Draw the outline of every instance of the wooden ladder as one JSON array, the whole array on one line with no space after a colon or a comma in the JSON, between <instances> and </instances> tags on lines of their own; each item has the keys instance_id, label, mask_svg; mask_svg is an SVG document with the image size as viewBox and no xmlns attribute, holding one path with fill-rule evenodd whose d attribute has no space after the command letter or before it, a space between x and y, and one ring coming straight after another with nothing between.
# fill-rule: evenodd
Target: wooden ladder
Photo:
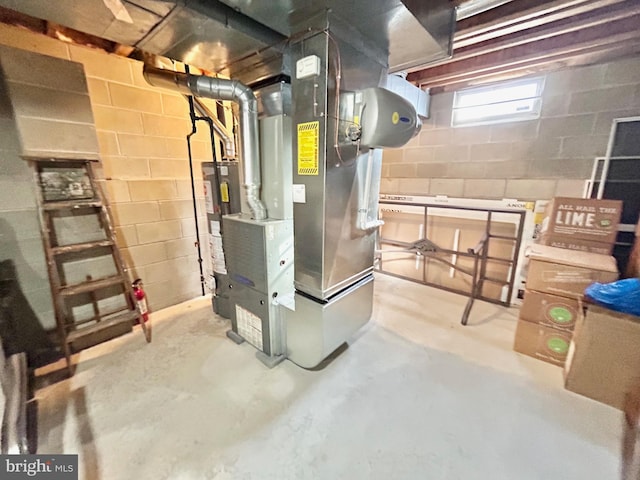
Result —
<instances>
[{"instance_id":1,"label":"wooden ladder","mask_svg":"<svg viewBox=\"0 0 640 480\"><path fill-rule=\"evenodd\" d=\"M30 158L36 184L36 194L43 245L47 264L58 334L69 371L73 375L71 354L131 331L135 320L139 319L147 340L150 341L150 332L140 316L127 271L117 246L111 217L102 192L95 180L91 160L80 160L41 158ZM108 272L89 274L84 270L81 279L66 279L74 276L71 267L85 262L85 268L100 257L104 261L110 255L114 263L102 269ZM74 309L85 309L84 318L76 319Z\"/></svg>"}]
</instances>

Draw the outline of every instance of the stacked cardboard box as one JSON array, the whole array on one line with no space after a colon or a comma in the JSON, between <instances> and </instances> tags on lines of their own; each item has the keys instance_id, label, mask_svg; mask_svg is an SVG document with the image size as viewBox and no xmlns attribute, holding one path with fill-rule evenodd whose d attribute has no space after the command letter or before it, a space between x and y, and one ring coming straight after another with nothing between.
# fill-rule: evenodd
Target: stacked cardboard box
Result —
<instances>
[{"instance_id":1,"label":"stacked cardboard box","mask_svg":"<svg viewBox=\"0 0 640 480\"><path fill-rule=\"evenodd\" d=\"M609 256L542 245L534 245L527 253L529 260L525 297L520 312L514 345L514 350L550 363L563 366L568 353L574 327L579 315L581 302L585 288L593 282L607 283L617 280L618 274L615 258Z\"/></svg>"},{"instance_id":2,"label":"stacked cardboard box","mask_svg":"<svg viewBox=\"0 0 640 480\"><path fill-rule=\"evenodd\" d=\"M585 314L579 316L564 369L565 387L570 390L622 410L627 396L640 385L640 317L613 311L602 307L589 305Z\"/></svg>"},{"instance_id":3,"label":"stacked cardboard box","mask_svg":"<svg viewBox=\"0 0 640 480\"><path fill-rule=\"evenodd\" d=\"M539 236L536 240L538 244L561 248L605 255L610 255L617 236L617 229L622 210L622 202L617 200L603 200L562 197L555 197L547 205Z\"/></svg>"},{"instance_id":4,"label":"stacked cardboard box","mask_svg":"<svg viewBox=\"0 0 640 480\"><path fill-rule=\"evenodd\" d=\"M615 260L610 255L613 249L623 202L615 200L601 200L561 197L555 197L547 205L536 244L529 252L529 263L524 301L520 313L514 348L517 351L557 365L563 365L568 352L573 330L580 311L579 303L583 296L584 289L593 282L607 283L616 280L618 276Z\"/></svg>"}]
</instances>

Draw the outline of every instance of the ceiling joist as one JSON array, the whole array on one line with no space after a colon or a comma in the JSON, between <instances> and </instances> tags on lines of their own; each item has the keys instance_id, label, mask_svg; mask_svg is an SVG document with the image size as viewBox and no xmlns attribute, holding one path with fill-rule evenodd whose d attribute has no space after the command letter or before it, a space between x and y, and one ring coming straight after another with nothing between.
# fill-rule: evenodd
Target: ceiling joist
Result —
<instances>
[{"instance_id":1,"label":"ceiling joist","mask_svg":"<svg viewBox=\"0 0 640 480\"><path fill-rule=\"evenodd\" d=\"M499 80L571 66L591 64L633 54L640 52L640 4L634 0L590 0L536 2L532 0L515 0L507 4L476 16L458 22L459 30L455 37L453 57L409 74L408 79L427 88L438 90L454 90L465 86Z\"/></svg>"}]
</instances>

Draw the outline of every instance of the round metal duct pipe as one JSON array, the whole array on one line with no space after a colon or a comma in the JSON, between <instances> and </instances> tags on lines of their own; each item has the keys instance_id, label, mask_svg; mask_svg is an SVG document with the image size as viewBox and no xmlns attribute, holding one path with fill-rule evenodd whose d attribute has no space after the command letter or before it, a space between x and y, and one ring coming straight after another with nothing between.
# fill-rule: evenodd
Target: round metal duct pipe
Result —
<instances>
[{"instance_id":1,"label":"round metal duct pipe","mask_svg":"<svg viewBox=\"0 0 640 480\"><path fill-rule=\"evenodd\" d=\"M267 211L259 197L261 182L259 148L258 110L256 97L251 89L239 81L204 76L200 76L160 69L145 65L143 73L147 82L154 86L170 89L181 93L218 100L232 101L239 105L239 115L241 142L241 154L247 202L255 220L263 220L267 218Z\"/></svg>"}]
</instances>

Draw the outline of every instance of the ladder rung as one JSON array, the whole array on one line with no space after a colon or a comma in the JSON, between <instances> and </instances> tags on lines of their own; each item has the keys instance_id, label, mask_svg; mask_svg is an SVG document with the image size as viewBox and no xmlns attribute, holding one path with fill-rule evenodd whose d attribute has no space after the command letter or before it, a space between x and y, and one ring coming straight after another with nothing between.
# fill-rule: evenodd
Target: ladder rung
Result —
<instances>
[{"instance_id":1,"label":"ladder rung","mask_svg":"<svg viewBox=\"0 0 640 480\"><path fill-rule=\"evenodd\" d=\"M128 323L133 327L133 322L139 315L137 310L130 310L123 314L103 320L93 325L70 332L66 337L66 342L71 343L90 336L100 334L114 327L116 327L124 323Z\"/></svg>"},{"instance_id":2,"label":"ladder rung","mask_svg":"<svg viewBox=\"0 0 640 480\"><path fill-rule=\"evenodd\" d=\"M62 158L40 157L23 156L23 159L33 162L37 164L50 164L56 166L59 164L77 164L81 166L91 163L99 162L100 158L97 156L95 157L91 156L96 154L88 154L88 157L83 156L82 158Z\"/></svg>"},{"instance_id":3,"label":"ladder rung","mask_svg":"<svg viewBox=\"0 0 640 480\"><path fill-rule=\"evenodd\" d=\"M127 283L129 282L122 277L118 275L95 280L76 284L64 286L60 288L60 294L64 296L70 296L97 290L114 285Z\"/></svg>"},{"instance_id":4,"label":"ladder rung","mask_svg":"<svg viewBox=\"0 0 640 480\"><path fill-rule=\"evenodd\" d=\"M93 199L89 200L67 201L63 201L45 202L43 205L43 209L48 211L53 210L66 210L70 209L91 208L97 208L102 207L102 203L100 201Z\"/></svg>"},{"instance_id":5,"label":"ladder rung","mask_svg":"<svg viewBox=\"0 0 640 480\"><path fill-rule=\"evenodd\" d=\"M73 253L101 247L108 247L113 245L113 242L110 240L102 240L100 241L89 242L53 247L51 250L54 255L58 255L68 253Z\"/></svg>"}]
</instances>

